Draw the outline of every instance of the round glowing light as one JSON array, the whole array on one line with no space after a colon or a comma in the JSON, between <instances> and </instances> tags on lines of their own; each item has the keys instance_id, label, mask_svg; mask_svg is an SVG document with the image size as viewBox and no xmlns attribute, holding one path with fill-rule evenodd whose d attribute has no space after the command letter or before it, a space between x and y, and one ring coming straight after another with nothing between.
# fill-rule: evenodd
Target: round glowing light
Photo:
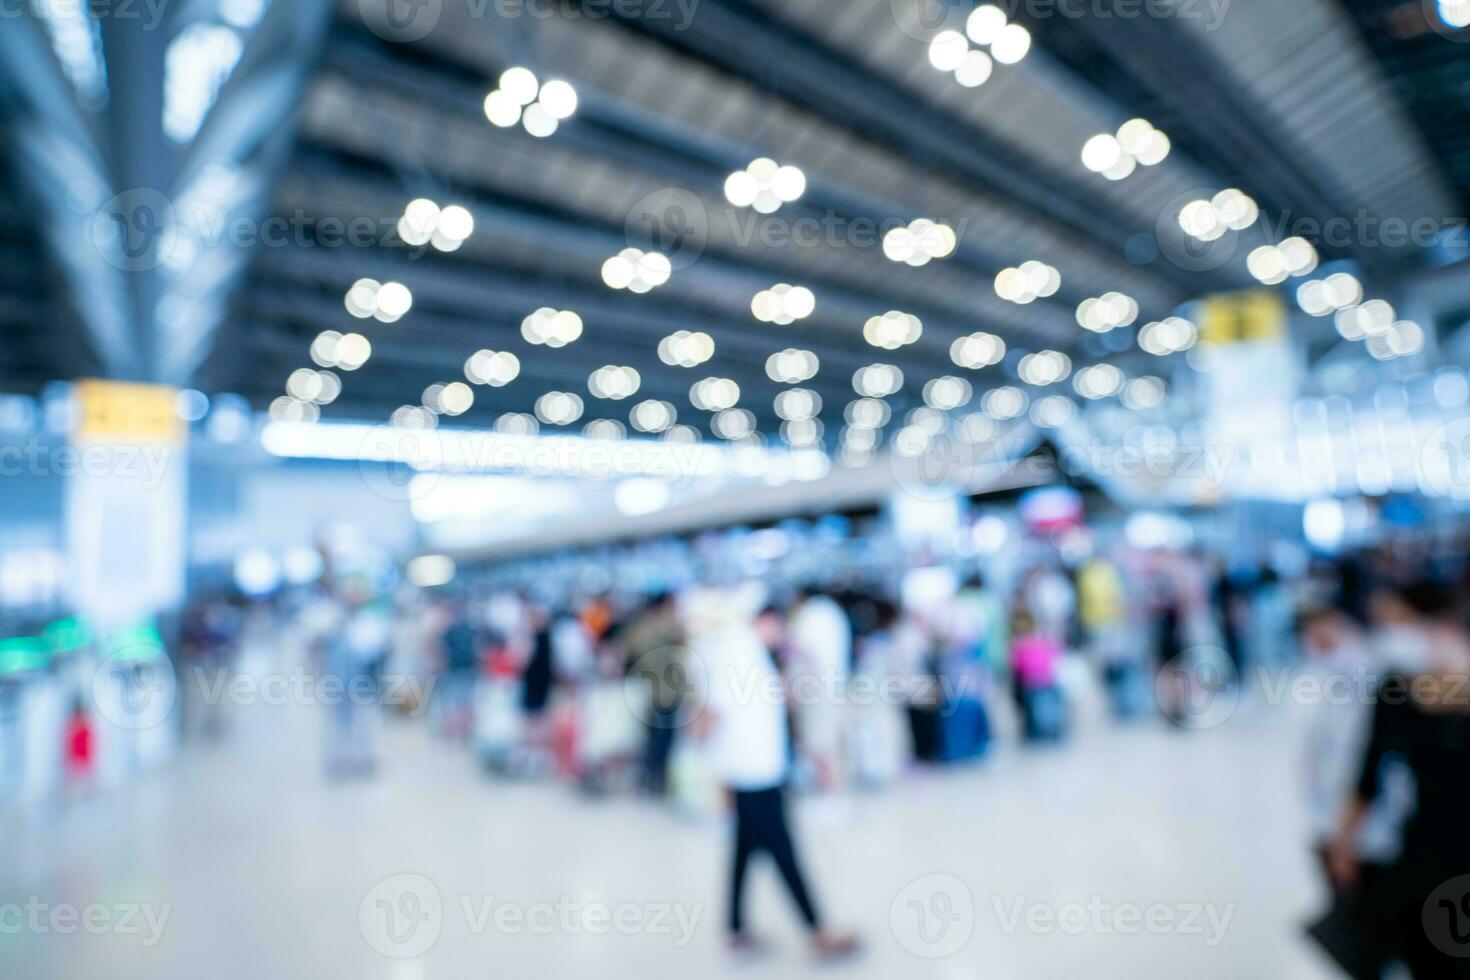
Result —
<instances>
[{"instance_id":1,"label":"round glowing light","mask_svg":"<svg viewBox=\"0 0 1470 980\"><path fill-rule=\"evenodd\" d=\"M951 376L943 376L929 381L924 385L922 394L924 402L930 407L938 411L950 411L968 403L973 396L973 390L969 382L962 378Z\"/></svg>"},{"instance_id":2,"label":"round glowing light","mask_svg":"<svg viewBox=\"0 0 1470 980\"><path fill-rule=\"evenodd\" d=\"M982 400L983 411L992 418L998 420L1007 420L1017 418L1026 411L1030 400L1023 390L1012 386L1005 386L988 391Z\"/></svg>"},{"instance_id":3,"label":"round glowing light","mask_svg":"<svg viewBox=\"0 0 1470 980\"><path fill-rule=\"evenodd\" d=\"M630 420L634 428L644 433L659 433L668 430L677 421L677 411L673 405L665 401L645 400L635 405L630 413Z\"/></svg>"},{"instance_id":4,"label":"round glowing light","mask_svg":"<svg viewBox=\"0 0 1470 980\"><path fill-rule=\"evenodd\" d=\"M1053 395L1038 400L1031 407L1030 415L1034 424L1041 428L1059 428L1074 419L1077 413L1076 404L1063 395Z\"/></svg>"},{"instance_id":5,"label":"round glowing light","mask_svg":"<svg viewBox=\"0 0 1470 980\"><path fill-rule=\"evenodd\" d=\"M317 371L305 367L292 372L286 383L286 393L299 401L314 401L321 392L322 388L322 381Z\"/></svg>"},{"instance_id":6,"label":"round glowing light","mask_svg":"<svg viewBox=\"0 0 1470 980\"><path fill-rule=\"evenodd\" d=\"M667 365L691 368L706 362L712 357L715 351L715 343L707 333L681 330L662 339L658 347L658 355L661 361Z\"/></svg>"},{"instance_id":7,"label":"round glowing light","mask_svg":"<svg viewBox=\"0 0 1470 980\"><path fill-rule=\"evenodd\" d=\"M766 373L774 382L792 384L803 382L815 376L819 369L819 361L816 355L810 351L793 348L789 348L770 355L766 363Z\"/></svg>"},{"instance_id":8,"label":"round glowing light","mask_svg":"<svg viewBox=\"0 0 1470 980\"><path fill-rule=\"evenodd\" d=\"M822 401L819 395L810 390L797 388L786 390L778 394L774 403L774 408L777 415L784 420L804 419L813 418L821 412Z\"/></svg>"},{"instance_id":9,"label":"round glowing light","mask_svg":"<svg viewBox=\"0 0 1470 980\"><path fill-rule=\"evenodd\" d=\"M854 389L858 394L869 397L880 398L894 394L903 388L904 379L901 370L893 365L877 363L859 369L854 375L853 382Z\"/></svg>"},{"instance_id":10,"label":"round glowing light","mask_svg":"<svg viewBox=\"0 0 1470 980\"><path fill-rule=\"evenodd\" d=\"M966 32L971 40L980 45L987 46L994 44L1007 23L1007 16L1003 9L993 4L985 4L975 8L968 17L966 23Z\"/></svg>"},{"instance_id":11,"label":"round glowing light","mask_svg":"<svg viewBox=\"0 0 1470 980\"><path fill-rule=\"evenodd\" d=\"M849 426L856 428L877 429L886 425L891 420L891 410L886 402L876 398L864 397L848 403L843 414Z\"/></svg>"},{"instance_id":12,"label":"round glowing light","mask_svg":"<svg viewBox=\"0 0 1470 980\"><path fill-rule=\"evenodd\" d=\"M1286 262L1280 250L1274 245L1263 245L1253 250L1247 257L1247 268L1252 276L1264 285L1275 285L1285 281L1288 277Z\"/></svg>"},{"instance_id":13,"label":"round glowing light","mask_svg":"<svg viewBox=\"0 0 1470 980\"><path fill-rule=\"evenodd\" d=\"M498 89L489 93L484 99L483 110L488 121L499 128L511 128L519 124L522 114L522 105L503 90Z\"/></svg>"},{"instance_id":14,"label":"round glowing light","mask_svg":"<svg viewBox=\"0 0 1470 980\"><path fill-rule=\"evenodd\" d=\"M526 131L535 138L547 138L554 134L559 127L559 121L541 103L535 102L528 106L524 111L522 119Z\"/></svg>"},{"instance_id":15,"label":"round glowing light","mask_svg":"<svg viewBox=\"0 0 1470 980\"><path fill-rule=\"evenodd\" d=\"M937 70L946 72L953 71L961 66L970 48L964 35L952 30L945 30L936 35L930 43L928 55L931 65Z\"/></svg>"},{"instance_id":16,"label":"round glowing light","mask_svg":"<svg viewBox=\"0 0 1470 980\"><path fill-rule=\"evenodd\" d=\"M337 366L339 357L337 350L343 336L339 331L327 330L320 333L312 342L309 353L313 362L324 368Z\"/></svg>"},{"instance_id":17,"label":"round glowing light","mask_svg":"<svg viewBox=\"0 0 1470 980\"><path fill-rule=\"evenodd\" d=\"M536 100L540 85L535 74L525 67L516 66L505 70L501 75L498 83L499 89L521 106L529 105Z\"/></svg>"},{"instance_id":18,"label":"round glowing light","mask_svg":"<svg viewBox=\"0 0 1470 980\"><path fill-rule=\"evenodd\" d=\"M979 87L989 80L993 72L993 62L990 56L981 51L972 49L965 56L962 62L954 71L956 81L964 87L970 88Z\"/></svg>"},{"instance_id":19,"label":"round glowing light","mask_svg":"<svg viewBox=\"0 0 1470 980\"><path fill-rule=\"evenodd\" d=\"M1109 134L1098 134L1089 139L1082 148L1081 157L1083 164L1088 170L1098 173L1103 173L1116 166L1123 157L1123 151L1117 139Z\"/></svg>"},{"instance_id":20,"label":"round glowing light","mask_svg":"<svg viewBox=\"0 0 1470 980\"><path fill-rule=\"evenodd\" d=\"M889 311L879 316L875 316L866 321L863 332L864 338L869 344L887 350L895 350L914 343L921 338L923 328L922 323L916 316L898 311Z\"/></svg>"},{"instance_id":21,"label":"round glowing light","mask_svg":"<svg viewBox=\"0 0 1470 980\"><path fill-rule=\"evenodd\" d=\"M539 94L539 102L552 117L559 120L567 119L575 113L578 106L578 97L574 88L566 80L554 79L545 83Z\"/></svg>"},{"instance_id":22,"label":"round glowing light","mask_svg":"<svg viewBox=\"0 0 1470 980\"><path fill-rule=\"evenodd\" d=\"M377 295L377 307L373 317L385 323L395 322L408 313L412 306L413 298L409 289L401 283L388 282L383 284Z\"/></svg>"},{"instance_id":23,"label":"round glowing light","mask_svg":"<svg viewBox=\"0 0 1470 980\"><path fill-rule=\"evenodd\" d=\"M346 371L355 371L369 360L372 352L371 344L366 337L357 333L349 333L341 337L337 344L337 366Z\"/></svg>"},{"instance_id":24,"label":"round glowing light","mask_svg":"<svg viewBox=\"0 0 1470 980\"><path fill-rule=\"evenodd\" d=\"M1138 411L1153 408L1163 403L1167 392L1166 385L1161 379L1151 376L1145 376L1128 381L1122 392L1122 403L1129 409Z\"/></svg>"},{"instance_id":25,"label":"round glowing light","mask_svg":"<svg viewBox=\"0 0 1470 980\"><path fill-rule=\"evenodd\" d=\"M442 413L452 416L457 416L465 413L472 407L474 399L473 390L463 382L456 381L444 386L439 396L438 403Z\"/></svg>"},{"instance_id":26,"label":"round glowing light","mask_svg":"<svg viewBox=\"0 0 1470 980\"><path fill-rule=\"evenodd\" d=\"M1028 30L1020 24L1011 23L1000 29L990 47L991 53L995 60L1003 64L1015 64L1022 60L1030 50L1032 39Z\"/></svg>"},{"instance_id":27,"label":"round glowing light","mask_svg":"<svg viewBox=\"0 0 1470 980\"><path fill-rule=\"evenodd\" d=\"M630 397L637 392L641 384L640 374L632 367L612 365L605 365L592 373L589 378L588 385L590 393L595 397L616 400L620 400Z\"/></svg>"},{"instance_id":28,"label":"round glowing light","mask_svg":"<svg viewBox=\"0 0 1470 980\"><path fill-rule=\"evenodd\" d=\"M973 370L978 370L1000 363L1006 352L1006 345L1002 339L994 335L982 332L977 332L957 339L952 343L950 353L952 360L957 366Z\"/></svg>"},{"instance_id":29,"label":"round glowing light","mask_svg":"<svg viewBox=\"0 0 1470 980\"><path fill-rule=\"evenodd\" d=\"M738 403L740 396L740 389L734 381L724 378L712 377L701 380L691 387L690 394L691 403L698 409L715 412L722 411L733 407Z\"/></svg>"},{"instance_id":30,"label":"round glowing light","mask_svg":"<svg viewBox=\"0 0 1470 980\"><path fill-rule=\"evenodd\" d=\"M574 393L559 391L549 391L538 398L535 404L535 415L543 424L563 426L576 422L583 415L583 400Z\"/></svg>"},{"instance_id":31,"label":"round glowing light","mask_svg":"<svg viewBox=\"0 0 1470 980\"><path fill-rule=\"evenodd\" d=\"M360 319L372 318L378 306L378 294L382 285L376 280L364 278L357 280L347 293L344 301L346 309L351 315Z\"/></svg>"},{"instance_id":32,"label":"round glowing light","mask_svg":"<svg viewBox=\"0 0 1470 980\"><path fill-rule=\"evenodd\" d=\"M465 208L459 205L450 205L441 212L438 220L437 231L449 240L456 242L462 242L466 240L474 233L474 222L473 215Z\"/></svg>"}]
</instances>

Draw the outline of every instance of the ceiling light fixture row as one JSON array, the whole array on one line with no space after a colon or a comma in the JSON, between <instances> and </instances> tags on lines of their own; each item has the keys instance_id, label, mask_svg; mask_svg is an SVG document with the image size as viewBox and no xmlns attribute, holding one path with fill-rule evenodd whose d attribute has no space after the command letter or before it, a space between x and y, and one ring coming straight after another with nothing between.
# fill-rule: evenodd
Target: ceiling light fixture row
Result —
<instances>
[{"instance_id":1,"label":"ceiling light fixture row","mask_svg":"<svg viewBox=\"0 0 1470 980\"><path fill-rule=\"evenodd\" d=\"M483 105L484 113L489 122L500 128L512 128L520 123L532 137L545 138L554 134L562 121L569 118L576 112L579 100L575 89L566 81L555 78L542 84L530 69L516 65L500 74L498 87L487 95Z\"/></svg>"},{"instance_id":2,"label":"ceiling light fixture row","mask_svg":"<svg viewBox=\"0 0 1470 980\"><path fill-rule=\"evenodd\" d=\"M928 51L929 62L937 70L954 75L956 81L963 87L974 88L981 86L992 76L995 63L1010 65L1018 63L1029 53L1032 41L1030 33L1024 26L1011 22L1003 9L993 4L984 4L974 9L967 19L965 33L954 30L941 31L932 38Z\"/></svg>"}]
</instances>

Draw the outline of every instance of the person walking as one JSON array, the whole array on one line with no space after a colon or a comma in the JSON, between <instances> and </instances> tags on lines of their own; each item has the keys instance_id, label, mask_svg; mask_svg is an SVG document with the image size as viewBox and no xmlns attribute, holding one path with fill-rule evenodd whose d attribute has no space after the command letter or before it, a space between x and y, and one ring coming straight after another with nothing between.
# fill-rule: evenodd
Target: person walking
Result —
<instances>
[{"instance_id":1,"label":"person walking","mask_svg":"<svg viewBox=\"0 0 1470 980\"><path fill-rule=\"evenodd\" d=\"M733 952L759 952L763 945L746 930L745 889L751 859L762 851L770 856L783 879L810 936L814 951L824 959L854 954L860 946L854 936L827 927L808 888L788 824L784 794L788 771L786 703L779 674L752 622L764 589L757 584L728 592L704 588L688 595L684 603L691 647L703 679L706 701L695 728L705 739L711 762L733 801L735 828L729 885L729 945Z\"/></svg>"},{"instance_id":2,"label":"person walking","mask_svg":"<svg viewBox=\"0 0 1470 980\"><path fill-rule=\"evenodd\" d=\"M1464 980L1470 976L1470 837L1465 828L1470 809L1470 780L1465 779L1470 757L1470 701L1464 693L1470 670L1470 634L1460 619L1455 596L1438 583L1422 582L1394 590L1393 602L1409 615L1379 630L1397 669L1380 683L1356 793L1346 807L1329 856L1332 873L1340 888L1362 887L1362 931L1385 960L1401 960L1415 980ZM1402 833L1402 849L1397 861L1371 878L1363 877L1359 841L1376 802L1384 796L1386 762L1399 759L1412 773L1416 800Z\"/></svg>"}]
</instances>

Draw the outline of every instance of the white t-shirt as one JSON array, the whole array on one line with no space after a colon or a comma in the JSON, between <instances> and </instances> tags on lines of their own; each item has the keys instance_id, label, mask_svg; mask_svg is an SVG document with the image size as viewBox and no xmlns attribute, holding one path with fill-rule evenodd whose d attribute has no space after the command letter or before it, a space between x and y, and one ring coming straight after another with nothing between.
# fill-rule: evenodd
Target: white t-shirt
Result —
<instances>
[{"instance_id":1,"label":"white t-shirt","mask_svg":"<svg viewBox=\"0 0 1470 980\"><path fill-rule=\"evenodd\" d=\"M847 616L835 601L825 596L818 596L804 602L791 619L790 638L795 654L794 671L811 673L824 678L846 679L850 661L851 631Z\"/></svg>"},{"instance_id":2,"label":"white t-shirt","mask_svg":"<svg viewBox=\"0 0 1470 980\"><path fill-rule=\"evenodd\" d=\"M781 785L786 779L788 764L788 733L785 698L779 676L770 656L754 629L742 623L719 628L694 639L694 652L702 667L708 708L715 720L707 746L711 767L726 786L738 790L763 790Z\"/></svg>"}]
</instances>

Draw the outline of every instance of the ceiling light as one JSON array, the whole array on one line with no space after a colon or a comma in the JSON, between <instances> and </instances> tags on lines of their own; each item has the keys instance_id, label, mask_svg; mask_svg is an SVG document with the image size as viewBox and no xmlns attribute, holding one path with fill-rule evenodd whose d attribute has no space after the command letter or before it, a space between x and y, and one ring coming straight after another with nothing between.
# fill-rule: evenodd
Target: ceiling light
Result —
<instances>
[{"instance_id":1,"label":"ceiling light","mask_svg":"<svg viewBox=\"0 0 1470 980\"><path fill-rule=\"evenodd\" d=\"M1018 366L1018 374L1022 381L1035 386L1046 386L1063 380L1071 374L1072 366L1071 360L1066 354L1053 350L1044 350L1022 356Z\"/></svg>"},{"instance_id":2,"label":"ceiling light","mask_svg":"<svg viewBox=\"0 0 1470 980\"><path fill-rule=\"evenodd\" d=\"M818 394L807 389L793 388L781 392L775 397L774 408L777 416L784 420L807 419L817 416L822 409L822 400Z\"/></svg>"},{"instance_id":3,"label":"ceiling light","mask_svg":"<svg viewBox=\"0 0 1470 980\"><path fill-rule=\"evenodd\" d=\"M941 376L927 382L923 387L922 396L926 405L938 411L949 411L968 403L973 396L972 386L965 379L953 376Z\"/></svg>"},{"instance_id":4,"label":"ceiling light","mask_svg":"<svg viewBox=\"0 0 1470 980\"><path fill-rule=\"evenodd\" d=\"M989 333L978 332L955 339L951 346L951 359L957 366L973 370L978 370L1000 363L1006 352L1006 345L1002 339Z\"/></svg>"},{"instance_id":5,"label":"ceiling light","mask_svg":"<svg viewBox=\"0 0 1470 980\"><path fill-rule=\"evenodd\" d=\"M692 368L704 363L711 359L715 351L715 343L708 333L680 330L662 339L658 347L658 356L666 365Z\"/></svg>"},{"instance_id":6,"label":"ceiling light","mask_svg":"<svg viewBox=\"0 0 1470 980\"><path fill-rule=\"evenodd\" d=\"M470 356L465 365L465 373L468 380L476 384L482 384L494 387L503 387L517 378L520 372L520 361L514 353L502 351L481 350Z\"/></svg>"},{"instance_id":7,"label":"ceiling light","mask_svg":"<svg viewBox=\"0 0 1470 980\"><path fill-rule=\"evenodd\" d=\"M815 310L815 297L811 290L803 286L794 286L784 283L780 283L757 293L751 303L752 314L760 321L781 325L787 325L810 316Z\"/></svg>"},{"instance_id":8,"label":"ceiling light","mask_svg":"<svg viewBox=\"0 0 1470 980\"><path fill-rule=\"evenodd\" d=\"M625 439L627 435L626 428L618 420L604 419L596 419L588 422L584 427L583 434L586 438L600 440L620 440Z\"/></svg>"},{"instance_id":9,"label":"ceiling light","mask_svg":"<svg viewBox=\"0 0 1470 980\"><path fill-rule=\"evenodd\" d=\"M920 267L935 259L944 259L953 254L957 245L957 238L953 229L945 224L925 218L919 218L902 227L892 229L885 234L883 241L884 255L892 261L904 263L914 267Z\"/></svg>"},{"instance_id":10,"label":"ceiling light","mask_svg":"<svg viewBox=\"0 0 1470 980\"><path fill-rule=\"evenodd\" d=\"M922 321L916 316L898 311L889 311L879 316L872 317L866 321L863 333L864 339L871 345L887 350L895 350L914 343L922 336Z\"/></svg>"},{"instance_id":11,"label":"ceiling light","mask_svg":"<svg viewBox=\"0 0 1470 980\"><path fill-rule=\"evenodd\" d=\"M1141 349L1156 356L1163 356L1188 350L1195 346L1198 339L1198 328L1190 321L1181 317L1170 317L1161 321L1148 323L1139 330L1138 342Z\"/></svg>"},{"instance_id":12,"label":"ceiling light","mask_svg":"<svg viewBox=\"0 0 1470 980\"><path fill-rule=\"evenodd\" d=\"M771 354L766 363L766 374L775 382L789 384L794 384L806 381L815 376L819 369L819 360L815 354L807 350L790 348Z\"/></svg>"},{"instance_id":13,"label":"ceiling light","mask_svg":"<svg viewBox=\"0 0 1470 980\"><path fill-rule=\"evenodd\" d=\"M1127 382L1122 393L1122 404L1132 410L1145 410L1162 404L1165 399L1167 391L1165 384L1161 379L1151 376L1143 376Z\"/></svg>"},{"instance_id":14,"label":"ceiling light","mask_svg":"<svg viewBox=\"0 0 1470 980\"><path fill-rule=\"evenodd\" d=\"M660 253L649 252L629 247L607 260L602 266L602 277L605 284L611 288L642 294L666 283L671 275L672 267L668 258Z\"/></svg>"},{"instance_id":15,"label":"ceiling light","mask_svg":"<svg viewBox=\"0 0 1470 980\"><path fill-rule=\"evenodd\" d=\"M807 179L799 168L792 166L781 166L769 158L762 157L751 162L744 170L735 172L728 177L725 186L726 199L735 206L750 207L762 214L774 214L783 203L794 202L804 195Z\"/></svg>"},{"instance_id":16,"label":"ceiling light","mask_svg":"<svg viewBox=\"0 0 1470 980\"><path fill-rule=\"evenodd\" d=\"M582 416L584 407L582 399L574 393L559 391L548 391L536 400L535 407L535 415L541 422L551 425L569 425L575 422Z\"/></svg>"},{"instance_id":17,"label":"ceiling light","mask_svg":"<svg viewBox=\"0 0 1470 980\"><path fill-rule=\"evenodd\" d=\"M876 363L859 369L853 376L853 387L858 394L869 397L880 398L894 394L903 387L904 379L900 369L890 364Z\"/></svg>"},{"instance_id":18,"label":"ceiling light","mask_svg":"<svg viewBox=\"0 0 1470 980\"><path fill-rule=\"evenodd\" d=\"M1002 299L1021 305L1030 304L1038 298L1053 296L1060 289L1062 278L1056 269L1040 261L1030 260L1017 267L1004 269L996 276L994 284L997 295Z\"/></svg>"},{"instance_id":19,"label":"ceiling light","mask_svg":"<svg viewBox=\"0 0 1470 980\"><path fill-rule=\"evenodd\" d=\"M630 397L637 392L641 384L640 374L633 368L625 366L606 365L591 373L588 383L590 393L595 397L614 400L620 400Z\"/></svg>"},{"instance_id":20,"label":"ceiling light","mask_svg":"<svg viewBox=\"0 0 1470 980\"><path fill-rule=\"evenodd\" d=\"M850 427L876 429L884 426L891 420L891 410L886 402L876 398L864 397L848 403L844 411L844 416Z\"/></svg>"},{"instance_id":21,"label":"ceiling light","mask_svg":"<svg viewBox=\"0 0 1470 980\"><path fill-rule=\"evenodd\" d=\"M690 394L691 403L698 409L716 412L731 408L738 403L740 396L740 389L734 381L725 378L711 377L700 381L691 387Z\"/></svg>"},{"instance_id":22,"label":"ceiling light","mask_svg":"<svg viewBox=\"0 0 1470 980\"><path fill-rule=\"evenodd\" d=\"M1087 330L1098 333L1105 333L1122 326L1127 326L1135 322L1139 314L1139 308L1137 302L1127 295L1117 292L1108 292L1099 297L1085 299L1078 307L1076 313L1077 322Z\"/></svg>"},{"instance_id":23,"label":"ceiling light","mask_svg":"<svg viewBox=\"0 0 1470 980\"><path fill-rule=\"evenodd\" d=\"M657 433L667 431L677 421L677 411L673 405L665 401L645 400L635 405L630 413L630 421L636 430L647 433Z\"/></svg>"},{"instance_id":24,"label":"ceiling light","mask_svg":"<svg viewBox=\"0 0 1470 980\"><path fill-rule=\"evenodd\" d=\"M1132 174L1137 165L1155 166L1168 156L1171 146L1169 138L1145 119L1135 118L1126 122L1113 134L1097 134L1087 140L1081 151L1082 164L1089 170L1101 174L1113 180L1121 180Z\"/></svg>"},{"instance_id":25,"label":"ceiling light","mask_svg":"<svg viewBox=\"0 0 1470 980\"><path fill-rule=\"evenodd\" d=\"M371 356L372 350L371 344L363 335L356 333L348 333L340 338L336 346L337 366L346 371L353 371L363 366Z\"/></svg>"},{"instance_id":26,"label":"ceiling light","mask_svg":"<svg viewBox=\"0 0 1470 980\"><path fill-rule=\"evenodd\" d=\"M1005 386L988 391L982 400L983 411L993 419L1004 420L1016 418L1025 412L1030 400L1022 389L1011 386Z\"/></svg>"},{"instance_id":27,"label":"ceiling light","mask_svg":"<svg viewBox=\"0 0 1470 980\"><path fill-rule=\"evenodd\" d=\"M1105 398L1119 393L1123 388L1125 380L1122 370L1113 365L1104 363L1082 368L1073 379L1074 390L1081 396L1090 400Z\"/></svg>"},{"instance_id":28,"label":"ceiling light","mask_svg":"<svg viewBox=\"0 0 1470 980\"><path fill-rule=\"evenodd\" d=\"M521 334L530 343L555 348L559 348L576 341L583 333L583 322L578 315L569 311L558 311L548 307L543 307L528 315L522 322Z\"/></svg>"},{"instance_id":29,"label":"ceiling light","mask_svg":"<svg viewBox=\"0 0 1470 980\"><path fill-rule=\"evenodd\" d=\"M1052 395L1039 400L1032 405L1030 415L1034 424L1041 428L1057 428L1071 421L1077 414L1076 405L1067 397L1060 395Z\"/></svg>"}]
</instances>

